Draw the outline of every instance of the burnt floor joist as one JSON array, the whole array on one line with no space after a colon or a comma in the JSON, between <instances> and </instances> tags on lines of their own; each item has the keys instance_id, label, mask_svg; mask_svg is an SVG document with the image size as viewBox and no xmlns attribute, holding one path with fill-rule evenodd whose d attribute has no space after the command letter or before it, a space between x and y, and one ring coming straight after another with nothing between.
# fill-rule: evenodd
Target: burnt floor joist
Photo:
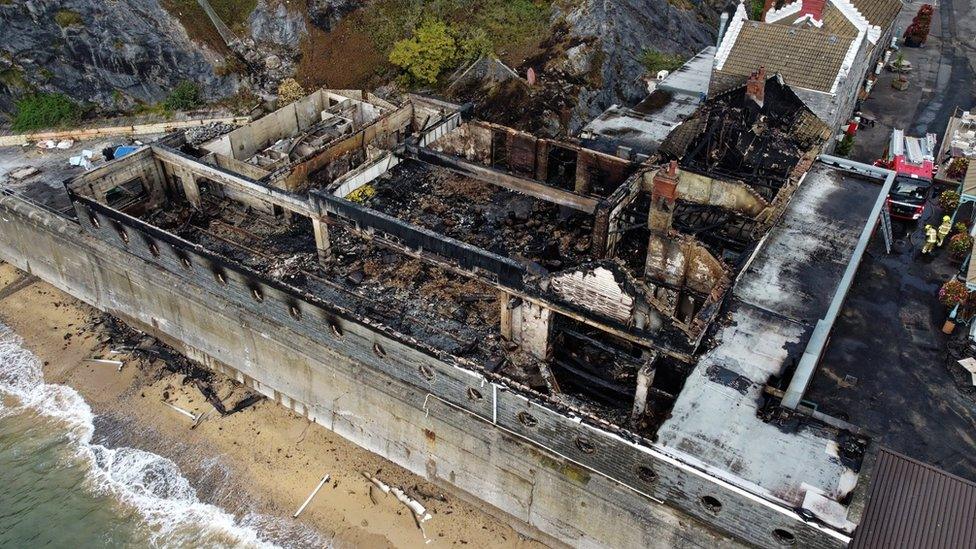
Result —
<instances>
[{"instance_id":1,"label":"burnt floor joist","mask_svg":"<svg viewBox=\"0 0 976 549\"><path fill-rule=\"evenodd\" d=\"M555 204L575 209L592 215L600 203L599 199L554 187L534 180L513 175L494 168L487 167L452 156L421 147L407 147L406 152L410 157L425 163L454 171L467 177L495 185Z\"/></svg>"}]
</instances>

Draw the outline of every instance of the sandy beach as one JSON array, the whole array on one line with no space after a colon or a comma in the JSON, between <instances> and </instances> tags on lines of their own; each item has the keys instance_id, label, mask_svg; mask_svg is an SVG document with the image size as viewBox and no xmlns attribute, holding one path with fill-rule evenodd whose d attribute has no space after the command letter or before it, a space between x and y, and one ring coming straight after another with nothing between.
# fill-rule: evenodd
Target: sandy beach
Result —
<instances>
[{"instance_id":1,"label":"sandy beach","mask_svg":"<svg viewBox=\"0 0 976 549\"><path fill-rule=\"evenodd\" d=\"M500 520L432 484L265 399L237 413L221 417L194 383L184 383L184 375L167 370L165 356L126 350L111 322L104 314L9 265L0 262L0 320L21 336L26 346L43 361L46 381L69 385L83 396L98 416L95 426L114 426L106 443L131 446L154 452L176 462L205 498L231 512L254 512L313 528L339 547L443 547L447 546L496 547L544 547L538 542L525 539ZM432 517L419 529L411 512L395 498L371 487L361 472L368 472L390 485L399 487L426 506ZM232 405L247 394L247 389L218 375L211 385L221 400ZM326 473L331 477L298 519L290 518ZM195 422L176 408L202 418ZM123 362L121 369L110 360Z\"/></svg>"}]
</instances>

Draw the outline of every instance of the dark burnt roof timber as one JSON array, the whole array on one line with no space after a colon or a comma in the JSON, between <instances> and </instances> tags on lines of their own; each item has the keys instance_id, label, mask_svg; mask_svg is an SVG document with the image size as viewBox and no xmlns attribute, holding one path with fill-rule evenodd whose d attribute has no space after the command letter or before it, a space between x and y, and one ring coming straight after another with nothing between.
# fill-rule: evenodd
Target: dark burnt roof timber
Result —
<instances>
[{"instance_id":1,"label":"dark burnt roof timber","mask_svg":"<svg viewBox=\"0 0 976 549\"><path fill-rule=\"evenodd\" d=\"M935 467L882 448L877 459L865 512L849 546L853 549L880 548L953 548L976 547L976 483L957 477Z\"/></svg>"},{"instance_id":2,"label":"dark burnt roof timber","mask_svg":"<svg viewBox=\"0 0 976 549\"><path fill-rule=\"evenodd\" d=\"M773 192L757 188L768 200L775 194L775 190L787 182L793 170L807 152L818 149L829 137L830 129L814 115L793 90L779 75L773 74L765 79L762 86L764 99L762 106L747 97L747 86L743 85L709 98L694 115L681 125L698 132L690 136L677 129L661 147L661 152L680 158L681 169L716 177L745 181L755 187L773 187Z\"/></svg>"}]
</instances>

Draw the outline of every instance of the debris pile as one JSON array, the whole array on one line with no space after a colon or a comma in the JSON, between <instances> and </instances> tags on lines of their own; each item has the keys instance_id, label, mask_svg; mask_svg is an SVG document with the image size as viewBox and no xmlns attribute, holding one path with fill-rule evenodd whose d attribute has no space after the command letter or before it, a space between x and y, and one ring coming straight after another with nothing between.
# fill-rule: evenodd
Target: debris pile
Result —
<instances>
[{"instance_id":1,"label":"debris pile","mask_svg":"<svg viewBox=\"0 0 976 549\"><path fill-rule=\"evenodd\" d=\"M398 217L403 220L500 255L516 258L552 271L568 268L588 257L593 223L592 217L573 211L566 211L556 205L445 170L429 167L419 163L406 162L391 170L392 178L375 181L376 194L365 202L368 207Z\"/></svg>"},{"instance_id":2,"label":"debris pile","mask_svg":"<svg viewBox=\"0 0 976 549\"><path fill-rule=\"evenodd\" d=\"M101 334L101 353L121 356L126 354L134 358L133 362L143 371L151 374L158 379L169 373L183 375L182 384L195 386L220 415L225 416L242 411L264 399L265 397L223 376L217 376L213 372L194 363L174 349L151 336L130 327L114 317L105 314L92 316L88 328ZM102 359L98 355L92 360L104 363L117 363L120 371L128 361ZM169 396L169 391L163 391L164 403Z\"/></svg>"},{"instance_id":3,"label":"debris pile","mask_svg":"<svg viewBox=\"0 0 976 549\"><path fill-rule=\"evenodd\" d=\"M233 124L213 122L207 125L191 127L185 131L185 135L187 142L191 145L196 146L219 137L237 128Z\"/></svg>"}]
</instances>

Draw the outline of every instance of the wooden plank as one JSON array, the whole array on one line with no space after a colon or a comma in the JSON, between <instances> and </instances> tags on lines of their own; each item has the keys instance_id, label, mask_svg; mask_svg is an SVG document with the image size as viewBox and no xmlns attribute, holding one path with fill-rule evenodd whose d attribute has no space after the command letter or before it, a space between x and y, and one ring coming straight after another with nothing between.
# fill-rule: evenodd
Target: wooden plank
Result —
<instances>
[{"instance_id":1,"label":"wooden plank","mask_svg":"<svg viewBox=\"0 0 976 549\"><path fill-rule=\"evenodd\" d=\"M594 198L556 188L528 179L512 175L426 148L419 148L416 153L418 160L454 171L466 176L553 203L571 208L591 214L595 211L600 201Z\"/></svg>"}]
</instances>

